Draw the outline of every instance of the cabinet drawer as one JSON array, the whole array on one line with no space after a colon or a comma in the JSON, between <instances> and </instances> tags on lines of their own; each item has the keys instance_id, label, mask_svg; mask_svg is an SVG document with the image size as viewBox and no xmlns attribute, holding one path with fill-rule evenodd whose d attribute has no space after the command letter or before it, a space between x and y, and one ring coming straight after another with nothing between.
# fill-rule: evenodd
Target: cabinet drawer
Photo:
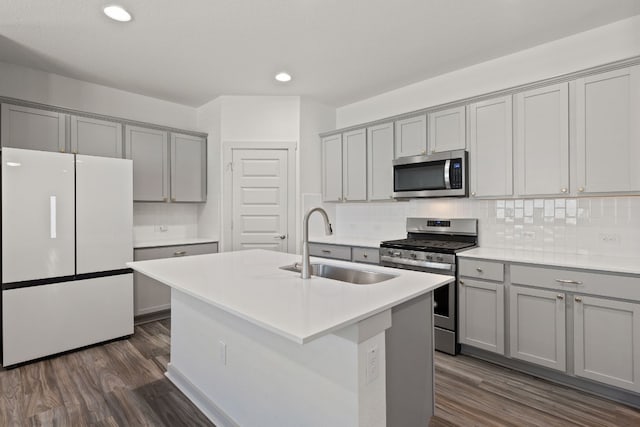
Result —
<instances>
[{"instance_id":1,"label":"cabinet drawer","mask_svg":"<svg viewBox=\"0 0 640 427\"><path fill-rule=\"evenodd\" d=\"M459 275L464 276L484 279L498 281L502 282L504 279L504 264L500 262L483 261L472 259L459 259Z\"/></svg>"},{"instance_id":2,"label":"cabinet drawer","mask_svg":"<svg viewBox=\"0 0 640 427\"><path fill-rule=\"evenodd\" d=\"M375 264L379 264L379 248L369 248L353 247L352 250L352 259L354 262L358 262Z\"/></svg>"},{"instance_id":3,"label":"cabinet drawer","mask_svg":"<svg viewBox=\"0 0 640 427\"><path fill-rule=\"evenodd\" d=\"M518 265L511 265L511 283L519 284L587 294L593 294L610 297L640 301L640 277L615 275L611 274L546 267L540 266Z\"/></svg>"},{"instance_id":4,"label":"cabinet drawer","mask_svg":"<svg viewBox=\"0 0 640 427\"><path fill-rule=\"evenodd\" d=\"M351 259L351 247L345 246L325 244L313 243L309 243L309 252L311 256L313 256L338 259L350 261Z\"/></svg>"},{"instance_id":5,"label":"cabinet drawer","mask_svg":"<svg viewBox=\"0 0 640 427\"><path fill-rule=\"evenodd\" d=\"M170 246L134 249L134 260L137 261L157 259L185 256L205 254L218 252L218 247L217 243L207 243L203 244L197 244Z\"/></svg>"}]
</instances>

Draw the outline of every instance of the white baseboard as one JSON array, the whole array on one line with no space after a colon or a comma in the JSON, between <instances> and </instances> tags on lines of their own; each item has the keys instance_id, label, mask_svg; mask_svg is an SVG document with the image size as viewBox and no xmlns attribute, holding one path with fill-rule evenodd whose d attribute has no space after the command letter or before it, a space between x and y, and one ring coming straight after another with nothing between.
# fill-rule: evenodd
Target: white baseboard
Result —
<instances>
[{"instance_id":1,"label":"white baseboard","mask_svg":"<svg viewBox=\"0 0 640 427\"><path fill-rule=\"evenodd\" d=\"M147 307L142 309L138 309L134 314L135 316L139 316L148 314L160 311L167 310L171 308L171 304L169 302L168 304L164 304L150 307Z\"/></svg>"},{"instance_id":2,"label":"white baseboard","mask_svg":"<svg viewBox=\"0 0 640 427\"><path fill-rule=\"evenodd\" d=\"M190 381L175 367L169 362L165 375L180 391L188 397L193 404L197 407L218 427L239 427L241 426L230 417L218 406L211 400L196 386Z\"/></svg>"}]
</instances>

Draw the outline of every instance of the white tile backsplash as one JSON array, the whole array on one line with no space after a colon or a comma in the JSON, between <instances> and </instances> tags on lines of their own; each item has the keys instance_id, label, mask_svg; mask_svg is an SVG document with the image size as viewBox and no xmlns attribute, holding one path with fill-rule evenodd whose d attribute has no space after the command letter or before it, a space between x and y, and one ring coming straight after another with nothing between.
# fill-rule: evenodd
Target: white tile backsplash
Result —
<instances>
[{"instance_id":1,"label":"white tile backsplash","mask_svg":"<svg viewBox=\"0 0 640 427\"><path fill-rule=\"evenodd\" d=\"M198 237L198 204L168 203L144 203L136 202L133 209L134 237L134 242L146 241L167 240Z\"/></svg>"},{"instance_id":2,"label":"white tile backsplash","mask_svg":"<svg viewBox=\"0 0 640 427\"><path fill-rule=\"evenodd\" d=\"M336 204L335 234L344 237L364 237L385 240L398 238L405 235L406 218L411 216L434 217L470 217L479 219L479 238L481 246L490 247L587 254L613 254L621 252L630 255L640 255L640 196L627 197L546 199L486 200L458 199L417 199L406 202L394 202L351 204Z\"/></svg>"}]
</instances>

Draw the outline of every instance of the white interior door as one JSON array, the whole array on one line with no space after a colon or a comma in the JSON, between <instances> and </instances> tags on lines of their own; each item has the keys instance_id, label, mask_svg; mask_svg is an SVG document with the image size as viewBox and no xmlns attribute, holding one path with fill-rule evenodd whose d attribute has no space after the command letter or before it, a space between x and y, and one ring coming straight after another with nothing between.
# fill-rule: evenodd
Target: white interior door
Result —
<instances>
[{"instance_id":1,"label":"white interior door","mask_svg":"<svg viewBox=\"0 0 640 427\"><path fill-rule=\"evenodd\" d=\"M75 275L74 208L74 155L67 154L8 148L2 148L2 279L4 283Z\"/></svg>"},{"instance_id":2,"label":"white interior door","mask_svg":"<svg viewBox=\"0 0 640 427\"><path fill-rule=\"evenodd\" d=\"M253 248L259 248L287 252L289 238L287 234L288 218L288 166L286 149L233 149L232 154L232 247L234 251Z\"/></svg>"},{"instance_id":3,"label":"white interior door","mask_svg":"<svg viewBox=\"0 0 640 427\"><path fill-rule=\"evenodd\" d=\"M133 193L132 160L76 155L76 228L77 250L77 274L115 270L126 268L126 263L133 260Z\"/></svg>"}]
</instances>

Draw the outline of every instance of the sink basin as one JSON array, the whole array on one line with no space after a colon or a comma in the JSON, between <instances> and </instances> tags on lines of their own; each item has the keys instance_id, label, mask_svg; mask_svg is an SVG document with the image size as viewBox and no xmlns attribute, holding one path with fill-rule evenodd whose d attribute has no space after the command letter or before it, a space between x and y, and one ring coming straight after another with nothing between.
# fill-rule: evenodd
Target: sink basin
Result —
<instances>
[{"instance_id":1,"label":"sink basin","mask_svg":"<svg viewBox=\"0 0 640 427\"><path fill-rule=\"evenodd\" d=\"M353 284L366 285L378 283L397 277L396 275L377 272L353 269L326 264L312 263L311 265L312 275L325 278L336 280ZM296 264L284 266L279 268L287 271L300 272L301 268L301 264L297 263Z\"/></svg>"}]
</instances>

